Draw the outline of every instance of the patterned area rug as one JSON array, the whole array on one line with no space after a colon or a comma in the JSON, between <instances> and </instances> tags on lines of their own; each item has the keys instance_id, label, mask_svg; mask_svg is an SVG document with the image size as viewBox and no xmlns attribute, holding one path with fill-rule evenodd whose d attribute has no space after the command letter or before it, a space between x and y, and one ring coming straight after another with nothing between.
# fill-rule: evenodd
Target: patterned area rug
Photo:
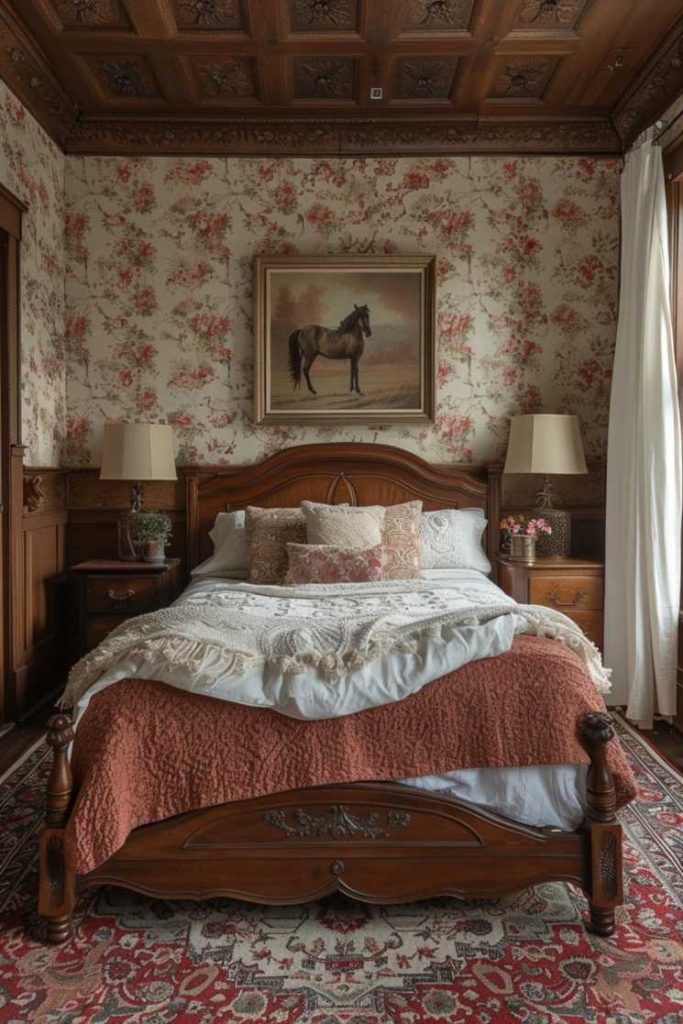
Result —
<instances>
[{"instance_id":1,"label":"patterned area rug","mask_svg":"<svg viewBox=\"0 0 683 1024\"><path fill-rule=\"evenodd\" d=\"M54 1024L102 1024L133 1020L147 1024L237 1022L276 1024L440 1024L524 1022L528 1024L625 1024L633 1022L681 1023L683 1015L683 779L628 728L619 729L638 776L641 800L624 811L628 903L619 913L617 934L613 940L592 939L584 930L585 901L579 892L563 884L546 884L515 897L491 902L439 900L397 907L371 908L337 897L306 907L267 908L218 899L202 904L155 901L107 888L89 894L81 900L74 938L63 947L48 947L36 941L40 926L35 916L36 844L49 759L42 743L0 785L0 1021Z\"/></svg>"}]
</instances>

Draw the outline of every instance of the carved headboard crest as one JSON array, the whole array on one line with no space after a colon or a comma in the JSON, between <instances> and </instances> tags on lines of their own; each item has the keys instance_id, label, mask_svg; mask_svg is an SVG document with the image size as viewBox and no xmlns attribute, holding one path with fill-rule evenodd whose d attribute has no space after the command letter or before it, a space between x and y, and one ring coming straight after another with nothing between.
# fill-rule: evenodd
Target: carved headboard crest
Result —
<instances>
[{"instance_id":1,"label":"carved headboard crest","mask_svg":"<svg viewBox=\"0 0 683 1024\"><path fill-rule=\"evenodd\" d=\"M351 505L358 505L357 495L352 483L343 471L332 482L328 491L326 499L326 504L338 504L347 503ZM345 493L337 493L338 490Z\"/></svg>"}]
</instances>

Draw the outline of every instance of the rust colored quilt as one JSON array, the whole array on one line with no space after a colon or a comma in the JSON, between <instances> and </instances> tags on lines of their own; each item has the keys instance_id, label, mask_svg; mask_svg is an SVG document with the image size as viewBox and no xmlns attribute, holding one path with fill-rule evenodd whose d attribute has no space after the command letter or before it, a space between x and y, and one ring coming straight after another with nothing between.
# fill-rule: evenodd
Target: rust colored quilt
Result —
<instances>
[{"instance_id":1,"label":"rust colored quilt","mask_svg":"<svg viewBox=\"0 0 683 1024\"><path fill-rule=\"evenodd\" d=\"M181 813L282 791L340 782L383 781L477 767L505 767L588 762L577 736L577 724L589 710L604 710L604 705L581 661L568 648L551 640L522 635L505 655L473 662L433 682L404 700L341 718L319 721L298 721L279 714L180 691L159 682L127 679L107 688L93 698L78 727L72 759L78 795L66 829L67 857L72 870L86 874L122 847L131 829ZM615 777L618 806L622 806L635 796L635 780L617 740L608 746L608 763Z\"/></svg>"}]
</instances>

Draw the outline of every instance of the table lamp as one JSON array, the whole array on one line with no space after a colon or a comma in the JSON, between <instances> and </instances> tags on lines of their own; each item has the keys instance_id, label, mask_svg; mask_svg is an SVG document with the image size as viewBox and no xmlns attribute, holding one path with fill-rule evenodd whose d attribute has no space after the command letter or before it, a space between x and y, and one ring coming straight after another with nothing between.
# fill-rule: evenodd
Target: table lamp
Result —
<instances>
[{"instance_id":1,"label":"table lamp","mask_svg":"<svg viewBox=\"0 0 683 1024\"><path fill-rule=\"evenodd\" d=\"M545 477L543 487L538 493L534 515L544 517L553 532L549 536L539 537L540 554L558 557L568 557L571 549L571 516L569 512L555 507L554 489L550 475L563 475L586 474L587 470L578 420L574 414L526 414L512 417L504 473L521 474L541 474Z\"/></svg>"},{"instance_id":2,"label":"table lamp","mask_svg":"<svg viewBox=\"0 0 683 1024\"><path fill-rule=\"evenodd\" d=\"M100 476L101 480L125 480L133 483L131 512L119 518L119 558L130 561L140 559L139 545L146 545L150 553L142 556L149 561L165 561L164 549L170 533L171 521L163 512L144 512L143 482L177 479L174 456L172 427L168 425L143 423L105 423Z\"/></svg>"}]
</instances>

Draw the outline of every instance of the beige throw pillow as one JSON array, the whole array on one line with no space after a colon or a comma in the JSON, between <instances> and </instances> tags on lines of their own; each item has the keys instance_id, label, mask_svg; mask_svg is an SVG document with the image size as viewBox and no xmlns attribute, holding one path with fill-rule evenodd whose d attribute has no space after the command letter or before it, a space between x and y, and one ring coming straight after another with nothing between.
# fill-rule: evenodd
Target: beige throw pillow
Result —
<instances>
[{"instance_id":1,"label":"beige throw pillow","mask_svg":"<svg viewBox=\"0 0 683 1024\"><path fill-rule=\"evenodd\" d=\"M346 548L374 548L382 543L382 531L384 526L385 510L383 506L368 506L364 507L352 506L321 505L313 502L303 501L301 507L306 522L307 540L309 544L324 545Z\"/></svg>"},{"instance_id":2,"label":"beige throw pillow","mask_svg":"<svg viewBox=\"0 0 683 1024\"><path fill-rule=\"evenodd\" d=\"M306 521L301 510L297 508L260 508L248 506L246 510L245 520L249 566L249 581L255 583L281 583L285 576L288 568L287 543L306 543Z\"/></svg>"},{"instance_id":3,"label":"beige throw pillow","mask_svg":"<svg viewBox=\"0 0 683 1024\"><path fill-rule=\"evenodd\" d=\"M413 579L421 576L422 546L420 528L422 517L422 502L418 500L386 508L382 538L384 553L383 579Z\"/></svg>"}]
</instances>

